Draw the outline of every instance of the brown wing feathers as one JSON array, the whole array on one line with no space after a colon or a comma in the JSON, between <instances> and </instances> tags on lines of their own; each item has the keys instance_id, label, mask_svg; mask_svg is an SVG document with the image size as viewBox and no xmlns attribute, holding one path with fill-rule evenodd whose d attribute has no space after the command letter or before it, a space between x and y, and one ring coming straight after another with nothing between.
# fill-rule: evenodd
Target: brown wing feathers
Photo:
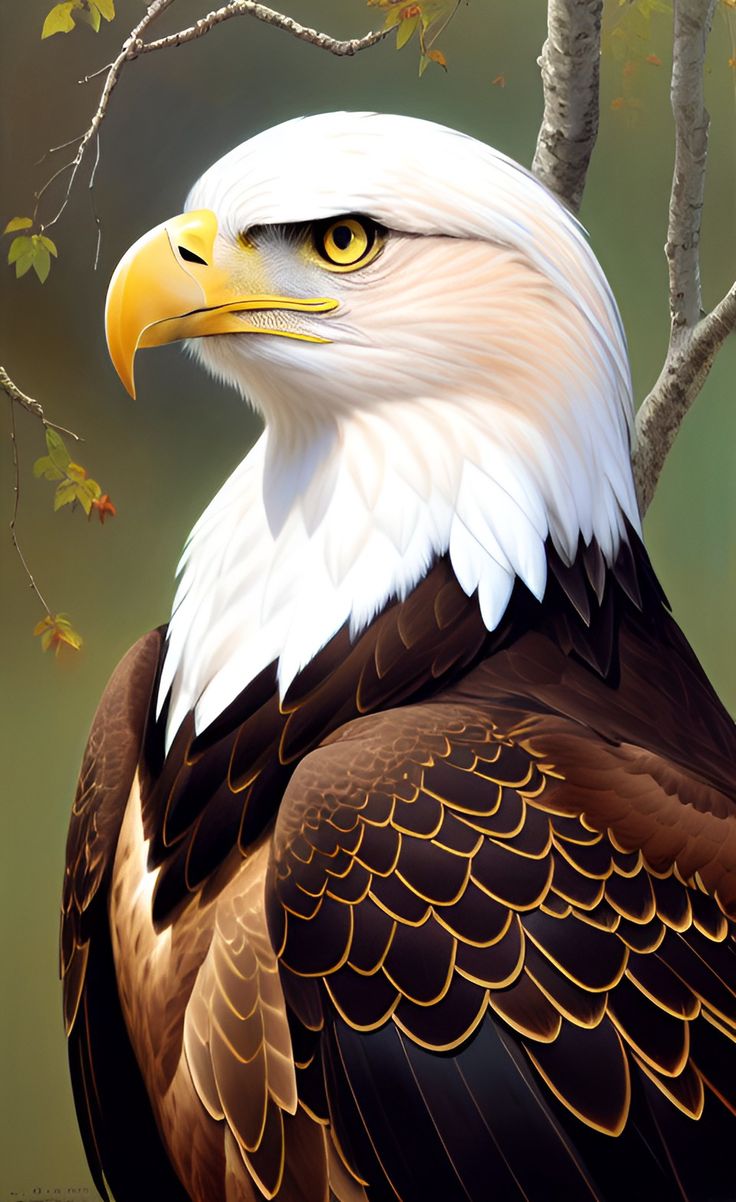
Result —
<instances>
[{"instance_id":1,"label":"brown wing feathers","mask_svg":"<svg viewBox=\"0 0 736 1202\"><path fill-rule=\"evenodd\" d=\"M144 825L158 877L153 910L159 926L173 924L192 897L208 905L228 876L214 870L268 847L270 826L277 821L265 894L273 961L254 901L222 914L187 1013L184 1048L203 1107L223 1128L224 1170L234 1198L243 1163L267 1196L323 1202L329 1180L337 1202L465 1201L505 1200L658 1198L705 1202L735 1176L710 1166L703 1193L687 1167L688 1149L733 1137L736 966L731 919L736 903L736 839L732 795L733 730L662 602L644 554L637 546L606 576L597 547L585 548L571 568L550 553L551 583L543 606L518 589L502 629L488 637L476 609L441 560L407 601L390 605L354 645L343 630L302 673L279 706L273 667L260 676L206 734L194 739L191 716L164 760L159 722L143 727L160 644L140 662L143 693L116 782L134 771L140 745ZM116 1076L139 1108L135 1064L102 1073L106 1098L94 1097L93 1049L105 1041L81 1022L82 1005L109 1006L106 991L90 992L89 949L112 979L103 904L119 822L120 796L107 801L97 767L110 742L94 733L72 829L62 944L71 1019L79 1007L70 1047L91 1162L118 1176L119 1201L138 1199L110 1129ZM155 1161L162 1149L147 1127L158 1201L183 1197ZM83 801L91 772L97 773L90 806ZM94 1147L100 1129L111 1147Z\"/></svg>"},{"instance_id":2,"label":"brown wing feathers","mask_svg":"<svg viewBox=\"0 0 736 1202\"><path fill-rule=\"evenodd\" d=\"M437 1106L445 1089L461 1089L446 1053L472 1049L495 1016L526 1054L523 1071L539 1118L540 1092L555 1109L561 1164L576 1166L564 1148L571 1116L607 1136L640 1129L645 1085L691 1120L736 1103L729 1061L736 1054L736 964L731 927L715 899L683 884L673 870L652 872L639 853L628 852L593 827L597 793L589 791L586 815L571 816L567 785L545 755L478 721L478 712L438 704L381 715L354 724L302 764L288 789L277 825L272 932L293 997L300 979L324 978L326 1023L332 1011L335 1034L325 1044L338 1083L346 1078L374 1142L379 1118L367 1084L360 1080L378 1032L386 1032L380 1053L396 1060L388 1076L408 1059L415 1075L418 1049L444 1054ZM671 1180L657 1162L641 1170L666 1199ZM462 1198L473 1173L470 1156L462 1190L456 1181L442 1197ZM388 1180L395 1186L392 1150L379 1146ZM351 1167L366 1173L371 1161L364 1153ZM598 1179L593 1197L614 1197ZM422 1197L406 1180L401 1198ZM633 1161L645 1159L643 1135ZM327 800L321 782L328 778L333 789ZM359 1052L359 1037L369 1036L365 1053Z\"/></svg>"},{"instance_id":3,"label":"brown wing feathers","mask_svg":"<svg viewBox=\"0 0 736 1202\"><path fill-rule=\"evenodd\" d=\"M106 688L96 714L83 763L69 829L61 924L61 965L71 1078L80 1129L93 1178L101 1197L108 1199L107 1186L116 1198L142 1202L185 1202L188 1196L173 1172L163 1146L120 1009L107 914L107 897L118 835L139 756L154 682L158 668L162 638L156 630L139 641L122 660ZM136 1166L146 1164L143 1176Z\"/></svg>"},{"instance_id":4,"label":"brown wing feathers","mask_svg":"<svg viewBox=\"0 0 736 1202\"><path fill-rule=\"evenodd\" d=\"M439 560L404 602L392 602L354 643L344 627L299 675L279 705L274 664L259 675L206 732L196 739L191 715L182 726L165 761L162 754L162 727L167 712L148 737L143 794L146 835L151 841L151 866L161 865L154 903L155 920L164 925L237 845L244 851L265 829L297 763L335 729L361 715L433 696L485 657L516 642L521 632L537 630L543 651L541 663L532 662L525 677L533 685L550 654L573 659L598 681L614 679L618 669L615 637L624 620L639 612L627 593L636 591L659 608L661 593L640 547L635 565L622 558L621 575L626 587L611 573L598 603L595 548L582 549L574 565L566 568L549 545L550 585L542 605L519 583L500 628L489 635L483 623L476 598L464 595L446 557ZM629 580L642 577L635 591Z\"/></svg>"}]
</instances>

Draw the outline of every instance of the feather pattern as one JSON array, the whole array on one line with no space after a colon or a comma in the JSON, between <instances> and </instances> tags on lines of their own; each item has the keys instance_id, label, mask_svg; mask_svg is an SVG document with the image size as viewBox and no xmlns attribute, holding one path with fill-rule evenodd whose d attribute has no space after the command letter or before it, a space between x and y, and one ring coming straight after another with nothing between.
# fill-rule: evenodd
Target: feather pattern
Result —
<instances>
[{"instance_id":1,"label":"feather pattern","mask_svg":"<svg viewBox=\"0 0 736 1202\"><path fill-rule=\"evenodd\" d=\"M70 1065L85 1147L98 1191L121 1202L488 1202L619 1202L622 1197L709 1202L736 1194L730 1146L736 1133L736 740L733 727L671 615L640 540L628 454L630 390L623 335L612 296L578 226L543 189L504 157L450 131L408 119L340 114L288 124L226 156L198 185L191 202L217 210L216 265L238 273L253 252L275 291L324 296L325 272L305 251L305 221L363 210L383 226L384 245L363 271L330 277L337 303L318 328L330 342L300 344L281 338L206 338L198 355L252 398L267 418L267 432L201 518L185 550L171 624L138 643L113 675L93 725L69 825L61 942ZM260 333L278 331L278 315L260 313Z\"/></svg>"}]
</instances>

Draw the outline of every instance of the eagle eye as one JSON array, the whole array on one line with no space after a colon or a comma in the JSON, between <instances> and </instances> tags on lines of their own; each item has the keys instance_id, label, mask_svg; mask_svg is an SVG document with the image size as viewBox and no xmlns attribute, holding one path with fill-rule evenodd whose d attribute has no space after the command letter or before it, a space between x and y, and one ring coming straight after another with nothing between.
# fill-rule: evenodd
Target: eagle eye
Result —
<instances>
[{"instance_id":1,"label":"eagle eye","mask_svg":"<svg viewBox=\"0 0 736 1202\"><path fill-rule=\"evenodd\" d=\"M364 265L375 257L381 245L380 231L376 224L368 218L360 216L346 216L324 223L320 223L314 227L314 243L317 251L326 266L335 271L350 271Z\"/></svg>"}]
</instances>

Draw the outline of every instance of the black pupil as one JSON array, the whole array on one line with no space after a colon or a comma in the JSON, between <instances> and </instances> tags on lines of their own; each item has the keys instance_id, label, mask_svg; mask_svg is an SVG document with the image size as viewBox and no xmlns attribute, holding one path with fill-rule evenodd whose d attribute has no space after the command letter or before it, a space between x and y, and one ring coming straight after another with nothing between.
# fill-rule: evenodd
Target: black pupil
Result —
<instances>
[{"instance_id":1,"label":"black pupil","mask_svg":"<svg viewBox=\"0 0 736 1202\"><path fill-rule=\"evenodd\" d=\"M353 232L348 225L337 225L332 232L332 239L338 250L345 251L350 245L354 236Z\"/></svg>"}]
</instances>

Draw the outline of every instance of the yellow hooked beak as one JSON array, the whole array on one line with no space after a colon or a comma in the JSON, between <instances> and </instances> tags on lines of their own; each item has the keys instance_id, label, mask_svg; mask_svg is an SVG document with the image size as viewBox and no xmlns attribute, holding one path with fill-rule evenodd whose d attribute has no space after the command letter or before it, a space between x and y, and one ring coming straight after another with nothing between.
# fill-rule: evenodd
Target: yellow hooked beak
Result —
<instances>
[{"instance_id":1,"label":"yellow hooked beak","mask_svg":"<svg viewBox=\"0 0 736 1202\"><path fill-rule=\"evenodd\" d=\"M213 265L213 251L218 228L216 215L208 209L185 213L159 225L136 242L123 257L113 274L107 295L105 320L108 348L114 366L129 394L135 398L134 357L140 347L153 347L186 338L229 333L253 332L278 334L313 342L330 341L313 335L246 324L238 314L256 310L289 310L313 314L333 311L339 303L331 298L298 298L237 291L226 271Z\"/></svg>"}]
</instances>

